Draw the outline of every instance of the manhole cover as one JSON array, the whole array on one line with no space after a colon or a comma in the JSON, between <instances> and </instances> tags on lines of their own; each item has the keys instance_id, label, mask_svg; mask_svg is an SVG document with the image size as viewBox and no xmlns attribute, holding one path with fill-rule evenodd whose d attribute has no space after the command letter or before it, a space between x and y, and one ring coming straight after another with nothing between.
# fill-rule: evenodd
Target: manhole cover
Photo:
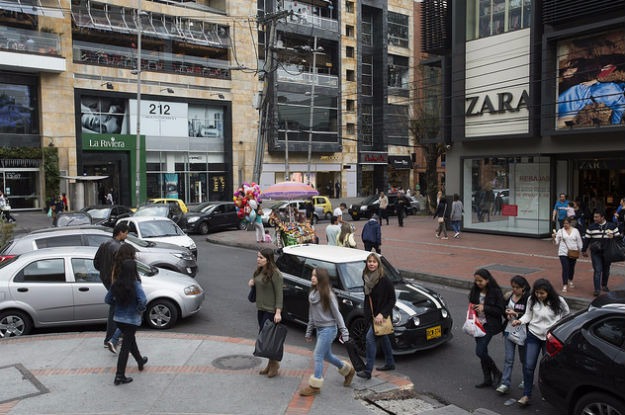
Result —
<instances>
[{"instance_id":1,"label":"manhole cover","mask_svg":"<svg viewBox=\"0 0 625 415\"><path fill-rule=\"evenodd\" d=\"M220 369L229 370L241 370L250 369L255 367L261 364L261 359L253 356L245 355L231 355L227 356L224 356L216 359L212 362L213 366Z\"/></svg>"},{"instance_id":2,"label":"manhole cover","mask_svg":"<svg viewBox=\"0 0 625 415\"><path fill-rule=\"evenodd\" d=\"M521 267L499 264L492 264L482 267L486 269L498 271L514 274L521 275L525 275L540 271L542 269L538 268Z\"/></svg>"},{"instance_id":3,"label":"manhole cover","mask_svg":"<svg viewBox=\"0 0 625 415\"><path fill-rule=\"evenodd\" d=\"M46 393L48 393L48 389L34 377L35 376L21 364L0 367L0 404L15 400L27 398Z\"/></svg>"}]
</instances>

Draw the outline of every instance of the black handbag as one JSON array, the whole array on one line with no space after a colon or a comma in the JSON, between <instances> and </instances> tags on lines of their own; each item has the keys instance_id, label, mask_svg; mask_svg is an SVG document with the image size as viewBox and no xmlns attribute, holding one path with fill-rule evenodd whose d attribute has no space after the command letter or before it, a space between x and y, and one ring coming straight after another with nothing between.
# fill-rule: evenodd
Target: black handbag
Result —
<instances>
[{"instance_id":1,"label":"black handbag","mask_svg":"<svg viewBox=\"0 0 625 415\"><path fill-rule=\"evenodd\" d=\"M350 338L351 339L344 343L347 350L348 355L352 365L357 372L365 370L366 366L359 354L354 340Z\"/></svg>"},{"instance_id":2,"label":"black handbag","mask_svg":"<svg viewBox=\"0 0 625 415\"><path fill-rule=\"evenodd\" d=\"M256 286L254 285L250 287L250 290L247 297L249 302L254 303L256 302Z\"/></svg>"},{"instance_id":3,"label":"black handbag","mask_svg":"<svg viewBox=\"0 0 625 415\"><path fill-rule=\"evenodd\" d=\"M259 357L264 357L271 360L280 361L282 360L284 348L284 343L287 333L287 327L283 324L274 324L274 322L270 320L266 320L262 329L257 338L253 355Z\"/></svg>"},{"instance_id":4,"label":"black handbag","mask_svg":"<svg viewBox=\"0 0 625 415\"><path fill-rule=\"evenodd\" d=\"M613 262L618 262L625 261L625 246L622 239L610 238L605 240L603 255L604 261L612 263Z\"/></svg>"}]
</instances>

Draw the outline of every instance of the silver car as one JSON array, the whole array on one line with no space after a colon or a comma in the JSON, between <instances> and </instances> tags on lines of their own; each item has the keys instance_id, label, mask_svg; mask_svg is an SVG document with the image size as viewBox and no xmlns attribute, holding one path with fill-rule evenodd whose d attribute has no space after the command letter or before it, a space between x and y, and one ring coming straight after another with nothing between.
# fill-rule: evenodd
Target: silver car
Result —
<instances>
[{"instance_id":1,"label":"silver car","mask_svg":"<svg viewBox=\"0 0 625 415\"><path fill-rule=\"evenodd\" d=\"M109 307L104 301L106 290L99 278L99 273L92 264L97 248L93 247L59 247L42 249L15 256L0 263L0 338L27 334L35 327L46 327L103 323L107 321ZM147 299L147 308L144 315L144 321L150 327L156 329L167 329L172 327L178 319L189 316L199 311L205 296L204 290L194 279L179 273L154 267L138 262L138 269Z\"/></svg>"}]
</instances>

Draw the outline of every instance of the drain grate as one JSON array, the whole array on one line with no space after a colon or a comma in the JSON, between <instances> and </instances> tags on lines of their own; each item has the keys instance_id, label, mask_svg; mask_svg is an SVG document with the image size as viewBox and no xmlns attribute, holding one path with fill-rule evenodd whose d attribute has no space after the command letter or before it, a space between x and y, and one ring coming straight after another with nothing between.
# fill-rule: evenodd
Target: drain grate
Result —
<instances>
[{"instance_id":1,"label":"drain grate","mask_svg":"<svg viewBox=\"0 0 625 415\"><path fill-rule=\"evenodd\" d=\"M520 267L501 264L491 264L482 267L489 270L499 271L514 274L521 275L525 275L541 271L541 269L539 268Z\"/></svg>"},{"instance_id":2,"label":"drain grate","mask_svg":"<svg viewBox=\"0 0 625 415\"><path fill-rule=\"evenodd\" d=\"M229 355L227 356L219 357L212 362L212 365L217 368L227 370L244 370L253 368L259 366L261 363L261 359L253 356L245 355Z\"/></svg>"},{"instance_id":3,"label":"drain grate","mask_svg":"<svg viewBox=\"0 0 625 415\"><path fill-rule=\"evenodd\" d=\"M49 392L47 388L40 382L36 379L34 375L21 364L0 367L0 404L16 400L28 398Z\"/></svg>"}]
</instances>

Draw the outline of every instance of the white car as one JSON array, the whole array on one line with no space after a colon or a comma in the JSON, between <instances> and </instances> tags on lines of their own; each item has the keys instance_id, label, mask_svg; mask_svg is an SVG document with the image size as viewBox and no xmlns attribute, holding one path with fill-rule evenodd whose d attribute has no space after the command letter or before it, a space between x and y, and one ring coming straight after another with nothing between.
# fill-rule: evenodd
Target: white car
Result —
<instances>
[{"instance_id":1,"label":"white car","mask_svg":"<svg viewBox=\"0 0 625 415\"><path fill-rule=\"evenodd\" d=\"M107 291L99 278L99 274L92 262L98 247L77 247L73 246L40 249L17 255L0 263L0 338L24 335L29 333L33 327L49 327L106 323L109 307L104 301ZM146 265L137 261L138 270L147 299L147 306L143 320L150 327L156 329L167 329L173 327L177 320L194 314L199 311L204 300L205 293L201 286L192 278L179 273Z\"/></svg>"},{"instance_id":2,"label":"white car","mask_svg":"<svg viewBox=\"0 0 625 415\"><path fill-rule=\"evenodd\" d=\"M152 217L146 216L144 217L133 217L123 218L117 221L117 223L126 223L130 227L129 232L134 235L143 240L169 243L187 248L191 251L197 261L197 247L194 241L189 236L185 234L183 230L170 219L163 217Z\"/></svg>"}]
</instances>

